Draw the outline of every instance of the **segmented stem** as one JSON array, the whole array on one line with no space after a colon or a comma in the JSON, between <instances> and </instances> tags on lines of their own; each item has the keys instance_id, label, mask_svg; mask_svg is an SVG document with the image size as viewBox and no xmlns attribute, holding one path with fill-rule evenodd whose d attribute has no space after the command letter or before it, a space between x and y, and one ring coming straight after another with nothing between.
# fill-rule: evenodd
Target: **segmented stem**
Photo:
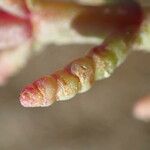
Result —
<instances>
[{"instance_id":1,"label":"segmented stem","mask_svg":"<svg viewBox=\"0 0 150 150\"><path fill-rule=\"evenodd\" d=\"M46 76L39 79L26 87L25 88L21 93L20 100L22 105L26 107L39 107L39 106L43 107L51 105L53 102L58 101L62 101L67 100L75 96L76 94L85 92L89 90L92 86L96 80L100 80L109 77L113 72L115 68L121 64L126 57L130 48L131 44L130 45L126 37L126 34L123 35L111 38L107 40L101 45L94 48L84 57L78 59L72 62L63 69L58 71L51 75ZM133 35L132 38L129 39L133 39Z\"/></svg>"},{"instance_id":2,"label":"segmented stem","mask_svg":"<svg viewBox=\"0 0 150 150\"><path fill-rule=\"evenodd\" d=\"M62 101L70 99L76 95L76 94L85 92L89 90L92 86L96 80L100 80L109 77L113 73L114 69L122 63L125 59L132 44L135 40L136 35L142 22L143 15L140 7L136 4L132 5L134 6L128 8L134 14L131 14L130 21L128 19L128 14L125 15L123 19L127 21L123 21L125 25L119 27L119 29L114 30L104 41L101 45L94 48L84 57L78 59L72 62L63 69L56 72L50 75L41 78L26 87L21 93L20 100L22 105L26 107L39 107L39 106L43 107L51 105L54 101Z\"/></svg>"}]
</instances>

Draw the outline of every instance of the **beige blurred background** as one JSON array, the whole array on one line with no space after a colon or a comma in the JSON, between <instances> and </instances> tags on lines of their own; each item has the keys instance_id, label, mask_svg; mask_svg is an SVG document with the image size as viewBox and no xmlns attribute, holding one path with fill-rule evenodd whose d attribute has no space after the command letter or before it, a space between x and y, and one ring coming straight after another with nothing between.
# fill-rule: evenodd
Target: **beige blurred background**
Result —
<instances>
[{"instance_id":1,"label":"beige blurred background","mask_svg":"<svg viewBox=\"0 0 150 150\"><path fill-rule=\"evenodd\" d=\"M50 107L46 108L23 108L20 104L18 99L20 90L23 86L41 76L52 72L63 66L73 59L85 54L88 49L90 49L91 45L73 45L60 47L52 45L45 51L41 54L32 57L27 66L16 76L12 78L6 86L0 88L0 150L150 150L150 123L144 123L133 118L132 113L132 107L138 98L150 92L150 53L135 52L130 55L125 63L119 68L115 72L109 79L106 79L95 84L93 88L88 92L83 94L78 95L70 101L56 103Z\"/></svg>"},{"instance_id":2,"label":"beige blurred background","mask_svg":"<svg viewBox=\"0 0 150 150\"><path fill-rule=\"evenodd\" d=\"M137 99L145 95L150 92L150 53L135 52L130 55L125 63L119 68L115 72L109 79L106 79L95 84L93 88L88 92L77 96L69 101L56 103L50 107L46 108L23 108L20 104L18 99L20 90L28 83L29 83L43 75L51 73L74 59L84 55L86 51L92 47L91 45L74 45L59 47L54 45L46 48L48 50L31 58L28 64L19 74L12 78L6 86L0 88L0 150L150 150L150 123L147 123L136 120L132 115L132 109ZM138 0L145 5L150 5L149 0Z\"/></svg>"}]
</instances>

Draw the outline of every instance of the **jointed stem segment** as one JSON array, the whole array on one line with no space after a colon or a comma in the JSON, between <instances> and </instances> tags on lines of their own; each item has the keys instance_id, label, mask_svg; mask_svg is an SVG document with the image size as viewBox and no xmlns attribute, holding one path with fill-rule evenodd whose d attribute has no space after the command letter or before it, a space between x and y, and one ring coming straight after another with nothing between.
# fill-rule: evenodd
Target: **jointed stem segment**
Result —
<instances>
[{"instance_id":1,"label":"jointed stem segment","mask_svg":"<svg viewBox=\"0 0 150 150\"><path fill-rule=\"evenodd\" d=\"M120 65L125 58L128 52L128 51L131 47L131 41L134 41L135 35L135 34L134 30L129 30L127 31L122 32L124 33L119 34L118 33L116 37L109 36L109 38L104 41L101 45L94 48L84 57L76 60L72 62L63 69L54 73L54 74L44 77L34 82L30 85L28 86L22 91L20 99L22 105L26 107L39 107L39 106L43 107L51 105L53 102L58 101L67 100L73 97L78 93L80 93L88 91L96 80L100 80L109 77L116 67Z\"/></svg>"},{"instance_id":2,"label":"jointed stem segment","mask_svg":"<svg viewBox=\"0 0 150 150\"><path fill-rule=\"evenodd\" d=\"M16 14L14 10L21 11L17 18L30 22L30 26L27 30L32 32L32 39L29 40L36 47L42 47L47 44L52 43L62 44L75 43L93 43L100 44L91 50L83 57L73 61L63 69L52 74L41 78L26 87L21 93L20 99L22 106L29 107L49 106L55 101L60 101L67 100L75 96L76 94L88 91L96 80L100 80L109 77L113 73L114 69L120 65L125 59L131 48L143 48L145 45L148 50L146 39L150 34L146 29L150 29L148 21L148 16L143 16L143 12L140 6L136 2L104 5L100 6L85 6L70 2L52 2L37 0L27 0L17 3L16 9L12 9L8 8L10 0L0 1L0 5L3 9ZM17 0L11 0L13 8L15 3ZM17 49L20 45L18 41ZM146 10L146 14L150 14Z\"/></svg>"}]
</instances>

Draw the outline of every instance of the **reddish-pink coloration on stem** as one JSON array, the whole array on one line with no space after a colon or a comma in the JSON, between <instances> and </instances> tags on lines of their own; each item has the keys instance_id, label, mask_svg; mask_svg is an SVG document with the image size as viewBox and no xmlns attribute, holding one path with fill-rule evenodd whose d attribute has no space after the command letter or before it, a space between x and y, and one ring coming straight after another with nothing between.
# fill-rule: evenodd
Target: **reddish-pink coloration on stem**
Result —
<instances>
[{"instance_id":1,"label":"reddish-pink coloration on stem","mask_svg":"<svg viewBox=\"0 0 150 150\"><path fill-rule=\"evenodd\" d=\"M57 86L56 81L53 77L49 76L47 76L40 78L40 79L36 81L35 80L33 84L27 86L22 92L21 97L20 95L20 100L21 104L25 107L37 107L41 106L42 107L51 105L56 99L56 98L55 94L56 96Z\"/></svg>"},{"instance_id":2,"label":"reddish-pink coloration on stem","mask_svg":"<svg viewBox=\"0 0 150 150\"><path fill-rule=\"evenodd\" d=\"M34 104L36 106L40 103L39 99L43 98L36 86L32 85L28 85L22 92L22 94L20 98L21 99L21 103L24 107L28 107L32 106L33 108Z\"/></svg>"}]
</instances>

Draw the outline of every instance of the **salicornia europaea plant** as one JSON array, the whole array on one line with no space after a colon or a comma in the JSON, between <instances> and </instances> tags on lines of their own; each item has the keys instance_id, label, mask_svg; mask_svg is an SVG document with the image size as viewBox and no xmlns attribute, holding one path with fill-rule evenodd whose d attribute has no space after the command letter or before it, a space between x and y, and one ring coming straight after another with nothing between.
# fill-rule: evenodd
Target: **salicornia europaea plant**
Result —
<instances>
[{"instance_id":1,"label":"salicornia europaea plant","mask_svg":"<svg viewBox=\"0 0 150 150\"><path fill-rule=\"evenodd\" d=\"M97 45L84 56L78 59L76 59L62 69L57 71L54 73L41 78L26 87L22 92L20 98L21 104L26 107L30 107L49 106L55 101L67 100L73 97L78 93L81 93L89 90L96 80L100 80L108 77L113 73L114 69L120 65L125 59L131 50L143 50L150 51L150 46L149 42L150 38L150 20L149 16L150 14L148 6L141 6L138 2L132 1L126 1L111 3L105 3L105 1L97 0L92 2L91 0L80 0L81 4L76 2L70 2L39 0L1 0L0 5L1 9L0 14L0 32L2 36L0 39L0 51L1 49L0 70L1 76L0 80L2 84L7 77L14 73L24 65L31 53L31 49L36 50L42 49L46 45L52 43L58 44L81 43L91 43ZM8 70L4 71L2 69L7 66ZM9 62L6 58L10 58ZM21 59L16 59L17 56Z\"/></svg>"}]
</instances>

